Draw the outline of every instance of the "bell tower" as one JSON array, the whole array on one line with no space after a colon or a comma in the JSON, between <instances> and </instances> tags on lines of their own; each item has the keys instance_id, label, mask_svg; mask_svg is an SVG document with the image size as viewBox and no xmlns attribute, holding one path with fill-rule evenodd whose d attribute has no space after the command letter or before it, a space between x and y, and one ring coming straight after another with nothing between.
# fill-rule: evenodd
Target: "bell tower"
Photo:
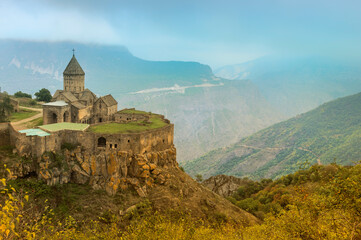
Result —
<instances>
[{"instance_id":1,"label":"bell tower","mask_svg":"<svg viewBox=\"0 0 361 240\"><path fill-rule=\"evenodd\" d=\"M83 70L75 57L74 52L75 51L73 48L73 55L71 59L63 73L64 89L64 91L69 91L76 94L81 92L84 91L85 87L85 74Z\"/></svg>"}]
</instances>

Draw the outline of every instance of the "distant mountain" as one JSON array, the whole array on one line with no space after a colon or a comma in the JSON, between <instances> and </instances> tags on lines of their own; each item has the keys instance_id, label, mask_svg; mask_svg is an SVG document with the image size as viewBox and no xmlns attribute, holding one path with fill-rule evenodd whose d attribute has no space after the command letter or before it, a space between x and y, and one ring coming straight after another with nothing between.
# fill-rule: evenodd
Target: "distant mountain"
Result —
<instances>
[{"instance_id":1,"label":"distant mountain","mask_svg":"<svg viewBox=\"0 0 361 240\"><path fill-rule=\"evenodd\" d=\"M361 160L361 93L338 99L322 105L316 109L283 122L274 125L248 137L229 147L212 151L204 156L188 163L184 164L185 170L192 175L199 174L203 174L205 178L214 175L222 174L231 175L242 177L246 176L257 179L264 178L277 178L283 175L291 173L310 164L325 164L334 162L345 165L352 164Z\"/></svg>"},{"instance_id":2,"label":"distant mountain","mask_svg":"<svg viewBox=\"0 0 361 240\"><path fill-rule=\"evenodd\" d=\"M361 91L361 62L353 60L345 60L317 57L283 57L269 56L241 64L226 66L218 69L214 71L215 75L224 78L236 80L247 79L253 82L260 90L265 97L276 109L289 117L308 111L316 107L325 102L341 97L356 93Z\"/></svg>"},{"instance_id":3,"label":"distant mountain","mask_svg":"<svg viewBox=\"0 0 361 240\"><path fill-rule=\"evenodd\" d=\"M109 46L88 44L84 44L69 42L35 42L4 40L0 40L0 82L2 89L12 93L19 90L33 93L43 87L48 87L53 92L57 89L62 88L62 74L72 55L72 49L75 48L75 54L79 62L86 74L86 87L91 89L100 94L113 93L126 93L151 88L170 87L176 84L181 85L188 85L201 84L208 81L212 82L215 78L210 67L196 62L178 62L174 61L164 62L148 61L140 59L132 55L125 47L119 46Z\"/></svg>"},{"instance_id":4,"label":"distant mountain","mask_svg":"<svg viewBox=\"0 0 361 240\"><path fill-rule=\"evenodd\" d=\"M179 162L186 161L199 157L209 151L232 144L242 138L283 119L282 115L271 106L259 92L257 87L249 81L229 81L214 76L209 66L194 62L179 62L174 61L166 62L146 61L133 56L125 47L94 45L66 42L36 42L14 41L0 41L0 88L11 93L20 90L24 92L33 93L44 87L53 91L63 88L62 74L72 55L71 49L75 48L75 54L85 73L85 86L101 96L110 93L117 99L119 108L135 107L142 110L155 112L163 114L175 124L175 142Z\"/></svg>"},{"instance_id":5,"label":"distant mountain","mask_svg":"<svg viewBox=\"0 0 361 240\"><path fill-rule=\"evenodd\" d=\"M175 143L178 151L177 156L180 162L196 158L216 148L230 145L242 138L283 119L281 115L276 111L270 105L259 92L256 86L249 81L232 81L222 80L221 84L211 87L192 87L184 89L179 87L172 90L160 90L156 92L125 95L117 97L122 107L135 107L139 109L165 114L175 125Z\"/></svg>"}]
</instances>

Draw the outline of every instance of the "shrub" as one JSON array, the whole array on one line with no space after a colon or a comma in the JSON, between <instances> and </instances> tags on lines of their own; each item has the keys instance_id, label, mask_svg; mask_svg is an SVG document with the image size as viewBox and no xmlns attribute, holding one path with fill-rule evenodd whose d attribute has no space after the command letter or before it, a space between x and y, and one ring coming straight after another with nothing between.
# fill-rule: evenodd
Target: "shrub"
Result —
<instances>
[{"instance_id":1,"label":"shrub","mask_svg":"<svg viewBox=\"0 0 361 240\"><path fill-rule=\"evenodd\" d=\"M20 91L17 92L13 95L17 98L30 98L31 99L32 98L31 94L24 93Z\"/></svg>"}]
</instances>

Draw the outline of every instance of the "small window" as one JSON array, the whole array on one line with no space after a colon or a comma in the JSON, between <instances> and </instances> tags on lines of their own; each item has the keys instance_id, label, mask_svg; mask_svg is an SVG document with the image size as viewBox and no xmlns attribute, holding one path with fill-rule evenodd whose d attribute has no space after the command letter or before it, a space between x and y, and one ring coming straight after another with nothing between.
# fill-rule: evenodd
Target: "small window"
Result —
<instances>
[{"instance_id":1,"label":"small window","mask_svg":"<svg viewBox=\"0 0 361 240\"><path fill-rule=\"evenodd\" d=\"M165 143L165 139L163 139L163 143Z\"/></svg>"},{"instance_id":2,"label":"small window","mask_svg":"<svg viewBox=\"0 0 361 240\"><path fill-rule=\"evenodd\" d=\"M130 140L128 140L128 143L130 143Z\"/></svg>"},{"instance_id":3,"label":"small window","mask_svg":"<svg viewBox=\"0 0 361 240\"><path fill-rule=\"evenodd\" d=\"M99 118L99 122L102 122L102 118Z\"/></svg>"},{"instance_id":4,"label":"small window","mask_svg":"<svg viewBox=\"0 0 361 240\"><path fill-rule=\"evenodd\" d=\"M114 147L117 148L117 144L115 144Z\"/></svg>"},{"instance_id":5,"label":"small window","mask_svg":"<svg viewBox=\"0 0 361 240\"><path fill-rule=\"evenodd\" d=\"M112 144L110 144L110 148L112 148Z\"/></svg>"}]
</instances>

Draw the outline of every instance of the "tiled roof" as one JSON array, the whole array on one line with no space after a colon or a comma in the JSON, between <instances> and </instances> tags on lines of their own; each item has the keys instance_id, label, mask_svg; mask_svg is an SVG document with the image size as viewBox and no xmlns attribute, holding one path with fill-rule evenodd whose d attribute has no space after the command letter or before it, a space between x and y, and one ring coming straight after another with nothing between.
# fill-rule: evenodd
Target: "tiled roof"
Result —
<instances>
[{"instance_id":1,"label":"tiled roof","mask_svg":"<svg viewBox=\"0 0 361 240\"><path fill-rule=\"evenodd\" d=\"M59 95L60 94L64 91L61 90L56 90L55 94L54 92L53 98L57 98Z\"/></svg>"},{"instance_id":2,"label":"tiled roof","mask_svg":"<svg viewBox=\"0 0 361 240\"><path fill-rule=\"evenodd\" d=\"M48 106L67 106L68 104L64 101L54 101L56 102L51 102L43 104L43 105Z\"/></svg>"},{"instance_id":3,"label":"tiled roof","mask_svg":"<svg viewBox=\"0 0 361 240\"><path fill-rule=\"evenodd\" d=\"M75 102L79 100L72 94L72 93L68 91L66 93L65 91L61 93L63 96L67 98L70 102Z\"/></svg>"},{"instance_id":4,"label":"tiled roof","mask_svg":"<svg viewBox=\"0 0 361 240\"><path fill-rule=\"evenodd\" d=\"M71 105L79 109L82 109L86 107L86 105L85 107L82 103L78 102L75 102L71 103Z\"/></svg>"},{"instance_id":5,"label":"tiled roof","mask_svg":"<svg viewBox=\"0 0 361 240\"><path fill-rule=\"evenodd\" d=\"M108 107L118 104L117 103L117 101L112 97L113 96L109 94L109 95L104 96L99 98L100 100L101 98Z\"/></svg>"},{"instance_id":6,"label":"tiled roof","mask_svg":"<svg viewBox=\"0 0 361 240\"><path fill-rule=\"evenodd\" d=\"M26 130L21 130L18 132L22 133L26 133L26 136L41 136L41 137L45 136L49 136L50 134L40 129L24 129Z\"/></svg>"},{"instance_id":7,"label":"tiled roof","mask_svg":"<svg viewBox=\"0 0 361 240\"><path fill-rule=\"evenodd\" d=\"M79 101L80 100L88 100L90 96L92 99L93 97L93 100L97 98L95 94L88 89L86 89L80 93Z\"/></svg>"},{"instance_id":8,"label":"tiled roof","mask_svg":"<svg viewBox=\"0 0 361 240\"><path fill-rule=\"evenodd\" d=\"M74 55L73 56L63 73L65 75L85 75L84 71L83 70L77 60Z\"/></svg>"}]
</instances>

